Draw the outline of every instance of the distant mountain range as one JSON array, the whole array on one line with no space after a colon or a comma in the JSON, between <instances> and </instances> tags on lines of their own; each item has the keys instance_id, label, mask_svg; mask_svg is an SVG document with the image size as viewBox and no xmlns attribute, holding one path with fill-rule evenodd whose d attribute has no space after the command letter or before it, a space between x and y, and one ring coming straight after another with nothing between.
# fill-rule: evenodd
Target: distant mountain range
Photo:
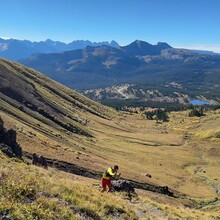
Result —
<instances>
[{"instance_id":1,"label":"distant mountain range","mask_svg":"<svg viewBox=\"0 0 220 220\"><path fill-rule=\"evenodd\" d=\"M166 49L173 49L167 43L159 43L156 45L151 45L142 41L136 41L127 46L121 47L112 47L104 45L104 46L93 47L89 46L83 49L74 50L60 53L44 54L34 54L28 58L18 61L23 64L36 69L63 84L75 89L87 89L96 88L114 85L119 83L132 82L140 79L144 75L145 77L147 72L142 73L149 65L147 59L160 56L161 52ZM152 73L151 69L149 73Z\"/></svg>"},{"instance_id":2,"label":"distant mountain range","mask_svg":"<svg viewBox=\"0 0 220 220\"><path fill-rule=\"evenodd\" d=\"M192 98L198 98L215 103L220 103L220 55L209 51L200 51L172 48L169 44L161 42L153 45L143 41L137 40L126 46L119 46L116 41L108 42L93 43L89 41L78 40L68 44L62 42L49 40L38 42L24 41L12 39L0 39L0 56L13 60L19 60L19 62L35 69L41 72L55 80L73 89L76 89L94 100L104 101L109 100L133 100L163 102L183 102L187 103ZM124 85L129 85L125 89ZM180 85L175 87L172 85Z\"/></svg>"},{"instance_id":3,"label":"distant mountain range","mask_svg":"<svg viewBox=\"0 0 220 220\"><path fill-rule=\"evenodd\" d=\"M0 56L15 61L29 56L34 53L53 53L71 50L80 49L84 48L88 46L95 46L108 45L113 47L117 47L119 46L117 42L113 41L110 42L110 43L106 41L102 42L93 42L86 40L87 41L81 40L77 40L70 43L65 43L58 41L53 41L49 39L48 39L44 41L36 42L32 42L27 40L7 39L1 39L0 37Z\"/></svg>"},{"instance_id":4,"label":"distant mountain range","mask_svg":"<svg viewBox=\"0 0 220 220\"><path fill-rule=\"evenodd\" d=\"M86 48L59 53L43 54L35 54L26 59L19 60L21 63L38 70L57 81L73 89L81 90L84 94L95 100L115 99L131 99L132 96L135 100L151 100L152 96L148 96L150 91L158 91L154 94L165 97L172 96L171 102L179 102L179 96L182 103L182 97L189 97L185 100L186 104L192 98L200 97L205 100L210 100L214 103L220 103L220 56L215 54L209 54L183 49L176 49L165 43L160 43L153 45L143 41L137 40L126 46L120 47L113 47L106 45L95 47L87 46ZM111 94L112 90L107 88L114 86L122 86L125 84L130 84L129 89L129 96L120 96L120 88L119 95ZM102 88L102 97L98 91ZM168 100L161 98L155 100L162 100ZM172 85L180 85L178 88Z\"/></svg>"}]
</instances>

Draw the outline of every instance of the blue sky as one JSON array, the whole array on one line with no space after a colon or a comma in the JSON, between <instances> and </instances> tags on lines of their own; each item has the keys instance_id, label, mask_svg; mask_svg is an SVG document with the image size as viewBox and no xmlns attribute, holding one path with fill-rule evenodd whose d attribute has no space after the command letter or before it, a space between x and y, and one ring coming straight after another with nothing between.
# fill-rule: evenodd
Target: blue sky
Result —
<instances>
[{"instance_id":1,"label":"blue sky","mask_svg":"<svg viewBox=\"0 0 220 220\"><path fill-rule=\"evenodd\" d=\"M160 41L169 43L172 47L179 47L211 50L220 52L220 0L0 0L0 37L22 39L27 39L33 41L37 41L49 39L62 41L67 43L75 40L106 41L116 40L121 45L126 45L137 39L146 41L150 43L155 44Z\"/></svg>"}]
</instances>

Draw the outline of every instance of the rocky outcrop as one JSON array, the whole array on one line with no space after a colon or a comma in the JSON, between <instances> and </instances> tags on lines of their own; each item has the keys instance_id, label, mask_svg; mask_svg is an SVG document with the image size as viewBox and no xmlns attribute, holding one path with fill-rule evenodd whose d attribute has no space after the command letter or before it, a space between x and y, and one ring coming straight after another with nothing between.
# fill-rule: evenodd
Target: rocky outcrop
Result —
<instances>
[{"instance_id":1,"label":"rocky outcrop","mask_svg":"<svg viewBox=\"0 0 220 220\"><path fill-rule=\"evenodd\" d=\"M135 189L134 188L130 182L126 180L113 180L112 183L112 189L116 191L121 191L129 193L135 193Z\"/></svg>"},{"instance_id":2,"label":"rocky outcrop","mask_svg":"<svg viewBox=\"0 0 220 220\"><path fill-rule=\"evenodd\" d=\"M48 168L47 162L45 158L41 155L38 156L35 152L32 157L32 164L34 165L41 166L46 169Z\"/></svg>"},{"instance_id":3,"label":"rocky outcrop","mask_svg":"<svg viewBox=\"0 0 220 220\"><path fill-rule=\"evenodd\" d=\"M166 186L158 186L147 183L143 183L132 180L120 179L115 182L115 184L114 184L114 180L112 181L114 185L113 185L113 189L116 191L122 191L130 193L134 193L134 189L136 188L150 191L166 195L173 197L179 197L181 194L176 191L174 196L174 192L170 191L172 190ZM49 158L44 157L47 163L48 167L52 167L62 171L82 176L96 179L100 179L103 173L95 171L82 167L79 166L75 164L59 160L56 160ZM24 152L24 156L29 159L33 161L33 155L27 152Z\"/></svg>"},{"instance_id":4,"label":"rocky outcrop","mask_svg":"<svg viewBox=\"0 0 220 220\"><path fill-rule=\"evenodd\" d=\"M158 186L147 183L141 183L133 180L129 180L129 181L135 189L136 188L146 190L162 194L167 195L173 197L177 197L181 195L180 193L176 191L174 195L174 192L167 186Z\"/></svg>"},{"instance_id":5,"label":"rocky outcrop","mask_svg":"<svg viewBox=\"0 0 220 220\"><path fill-rule=\"evenodd\" d=\"M16 135L16 131L12 130L14 129L6 130L4 127L4 123L0 116L0 151L1 149L3 153L10 157L15 157L22 158L22 149L18 143L17 144Z\"/></svg>"}]
</instances>

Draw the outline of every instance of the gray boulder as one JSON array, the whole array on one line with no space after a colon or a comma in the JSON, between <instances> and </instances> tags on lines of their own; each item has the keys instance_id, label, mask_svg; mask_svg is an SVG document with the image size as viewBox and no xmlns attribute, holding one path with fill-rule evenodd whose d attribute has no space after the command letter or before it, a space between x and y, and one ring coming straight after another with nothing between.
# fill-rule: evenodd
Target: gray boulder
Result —
<instances>
[{"instance_id":1,"label":"gray boulder","mask_svg":"<svg viewBox=\"0 0 220 220\"><path fill-rule=\"evenodd\" d=\"M134 188L130 182L126 180L113 180L112 183L112 189L116 191L120 191L130 193L135 193L135 189Z\"/></svg>"}]
</instances>

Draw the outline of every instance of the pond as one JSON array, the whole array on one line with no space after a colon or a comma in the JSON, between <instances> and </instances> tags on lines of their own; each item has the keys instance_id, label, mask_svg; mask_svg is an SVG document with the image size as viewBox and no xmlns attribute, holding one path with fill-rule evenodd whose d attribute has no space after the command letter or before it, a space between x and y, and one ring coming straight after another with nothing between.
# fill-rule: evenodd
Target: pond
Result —
<instances>
[{"instance_id":1,"label":"pond","mask_svg":"<svg viewBox=\"0 0 220 220\"><path fill-rule=\"evenodd\" d=\"M205 101L194 99L195 100L190 100L190 103L194 105L211 105L211 103Z\"/></svg>"}]
</instances>

